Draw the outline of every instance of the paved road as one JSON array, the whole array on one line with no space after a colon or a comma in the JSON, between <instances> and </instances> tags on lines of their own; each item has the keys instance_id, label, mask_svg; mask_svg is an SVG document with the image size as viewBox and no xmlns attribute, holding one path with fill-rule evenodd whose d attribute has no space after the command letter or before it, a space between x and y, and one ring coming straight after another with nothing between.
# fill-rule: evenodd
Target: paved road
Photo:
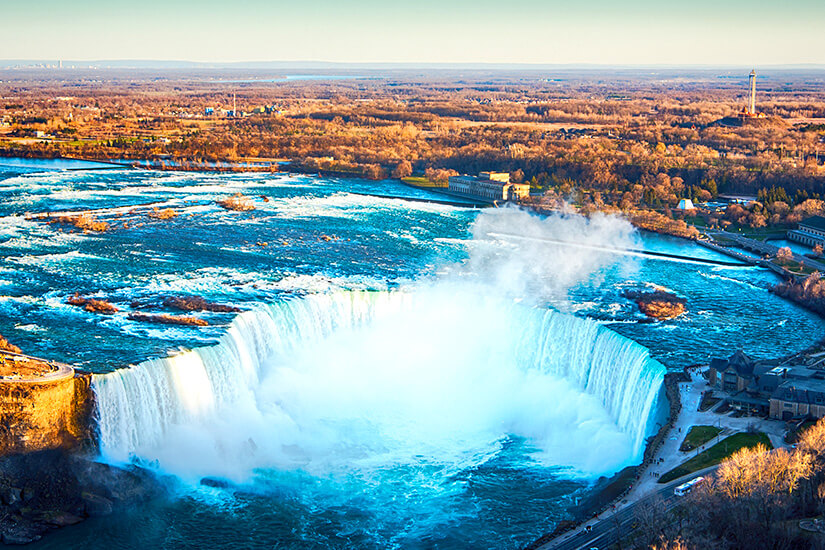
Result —
<instances>
[{"instance_id":1,"label":"paved road","mask_svg":"<svg viewBox=\"0 0 825 550\"><path fill-rule=\"evenodd\" d=\"M680 499L673 494L675 487L697 477L706 475L716 470L719 465L715 465L696 472L664 485L657 491L607 516L595 523L589 531L580 530L574 534L566 534L556 538L537 548L537 550L573 550L597 548L603 550L608 548L622 537L633 531L639 507L647 505L659 499L670 510L678 504Z\"/></svg>"}]
</instances>

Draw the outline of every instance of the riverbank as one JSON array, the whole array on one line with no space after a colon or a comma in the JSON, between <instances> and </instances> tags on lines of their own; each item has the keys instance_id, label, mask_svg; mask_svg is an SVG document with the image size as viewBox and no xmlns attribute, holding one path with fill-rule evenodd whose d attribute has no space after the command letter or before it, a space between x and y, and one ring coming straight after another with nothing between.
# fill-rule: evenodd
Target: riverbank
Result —
<instances>
[{"instance_id":1,"label":"riverbank","mask_svg":"<svg viewBox=\"0 0 825 550\"><path fill-rule=\"evenodd\" d=\"M571 509L572 519L561 521L552 532L539 538L524 549L528 550L543 547L556 539L564 539L585 526L588 522L606 512L615 511L618 503L623 502L643 477L646 469L652 465L668 434L677 423L682 407L681 396L678 385L688 375L684 372L666 373L663 381L664 395L668 408L668 415L664 425L660 426L656 433L646 441L642 462L625 468L608 478L601 478L597 481L591 494Z\"/></svg>"},{"instance_id":2,"label":"riverbank","mask_svg":"<svg viewBox=\"0 0 825 550\"><path fill-rule=\"evenodd\" d=\"M611 524L613 517L623 514L625 510L633 508L635 504L661 492L664 484L668 487L714 471L718 465L702 468L693 472L685 472L677 478L664 480L662 476L677 469L688 461L731 435L749 433L755 430L763 434L774 448L789 447L784 440L784 423L774 420L724 415L714 412L714 407L704 411L700 410L702 397L709 386L703 373L707 366L696 365L674 375L667 386L669 396L675 397L671 403L671 415L676 414L657 434L658 440L650 443L646 449L646 460L638 471L633 484L623 493L615 496L611 502L583 521L569 523L566 527L538 540L527 548L541 548L545 550L566 546L570 540L594 529L597 524L605 522ZM684 450L680 447L692 426L718 426L717 436L692 449Z\"/></svg>"},{"instance_id":3,"label":"riverbank","mask_svg":"<svg viewBox=\"0 0 825 550\"><path fill-rule=\"evenodd\" d=\"M36 541L49 532L59 528L75 525L91 517L107 516L119 508L130 507L162 495L165 491L152 473L135 467L119 468L98 462L91 456L71 453L64 450L46 450L32 453L17 454L0 457L0 540L7 545L21 545Z\"/></svg>"}]
</instances>

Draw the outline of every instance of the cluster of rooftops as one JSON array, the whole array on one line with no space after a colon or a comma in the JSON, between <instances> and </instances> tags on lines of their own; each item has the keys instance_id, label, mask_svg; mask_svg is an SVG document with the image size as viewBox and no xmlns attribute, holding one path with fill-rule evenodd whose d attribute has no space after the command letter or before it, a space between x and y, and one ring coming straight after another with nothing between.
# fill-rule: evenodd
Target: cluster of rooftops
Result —
<instances>
[{"instance_id":1,"label":"cluster of rooftops","mask_svg":"<svg viewBox=\"0 0 825 550\"><path fill-rule=\"evenodd\" d=\"M740 350L726 359L716 358L710 362L709 381L712 386L728 394L726 398L732 407L752 414L768 414L773 418L788 420L805 417L820 418L825 416L825 369L816 367L801 365L780 365L755 361Z\"/></svg>"}]
</instances>

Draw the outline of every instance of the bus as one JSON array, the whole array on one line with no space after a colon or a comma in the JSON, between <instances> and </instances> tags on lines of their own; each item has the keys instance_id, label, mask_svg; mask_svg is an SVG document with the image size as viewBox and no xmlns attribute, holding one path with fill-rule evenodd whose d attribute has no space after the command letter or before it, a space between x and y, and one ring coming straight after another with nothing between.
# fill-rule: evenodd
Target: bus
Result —
<instances>
[{"instance_id":1,"label":"bus","mask_svg":"<svg viewBox=\"0 0 825 550\"><path fill-rule=\"evenodd\" d=\"M674 490L674 494L677 496L682 496L690 492L693 487L697 484L704 480L704 477L698 477L694 479L682 484L678 486Z\"/></svg>"}]
</instances>

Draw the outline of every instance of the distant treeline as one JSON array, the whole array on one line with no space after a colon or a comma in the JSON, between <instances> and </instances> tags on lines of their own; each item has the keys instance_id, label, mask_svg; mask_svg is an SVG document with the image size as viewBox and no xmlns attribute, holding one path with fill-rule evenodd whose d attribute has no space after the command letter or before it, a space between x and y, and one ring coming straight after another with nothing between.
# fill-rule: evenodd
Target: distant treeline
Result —
<instances>
[{"instance_id":1,"label":"distant treeline","mask_svg":"<svg viewBox=\"0 0 825 550\"><path fill-rule=\"evenodd\" d=\"M737 83L681 83L668 89L653 81L621 81L606 83L582 80L568 82L383 79L379 80L235 85L183 82L78 83L67 97L55 102L67 89L48 84L23 88L11 82L0 82L2 96L16 99L0 105L0 118L6 123L5 140L0 129L0 155L143 159L168 158L179 164L256 159L291 159L293 170L324 171L375 179L414 173L474 173L483 170L509 171L515 180L530 182L535 192L551 192L622 208L672 209L682 197L702 202L722 193L759 195L764 207L780 202L792 208L808 199L819 199L825 189L825 132L818 123L804 122L794 125L786 120L825 117L825 91L800 85L795 93L793 83L760 94L760 108L771 117L728 127L719 121L732 120L741 108ZM207 110L230 106L230 92L237 95L238 117Z\"/></svg>"}]
</instances>

